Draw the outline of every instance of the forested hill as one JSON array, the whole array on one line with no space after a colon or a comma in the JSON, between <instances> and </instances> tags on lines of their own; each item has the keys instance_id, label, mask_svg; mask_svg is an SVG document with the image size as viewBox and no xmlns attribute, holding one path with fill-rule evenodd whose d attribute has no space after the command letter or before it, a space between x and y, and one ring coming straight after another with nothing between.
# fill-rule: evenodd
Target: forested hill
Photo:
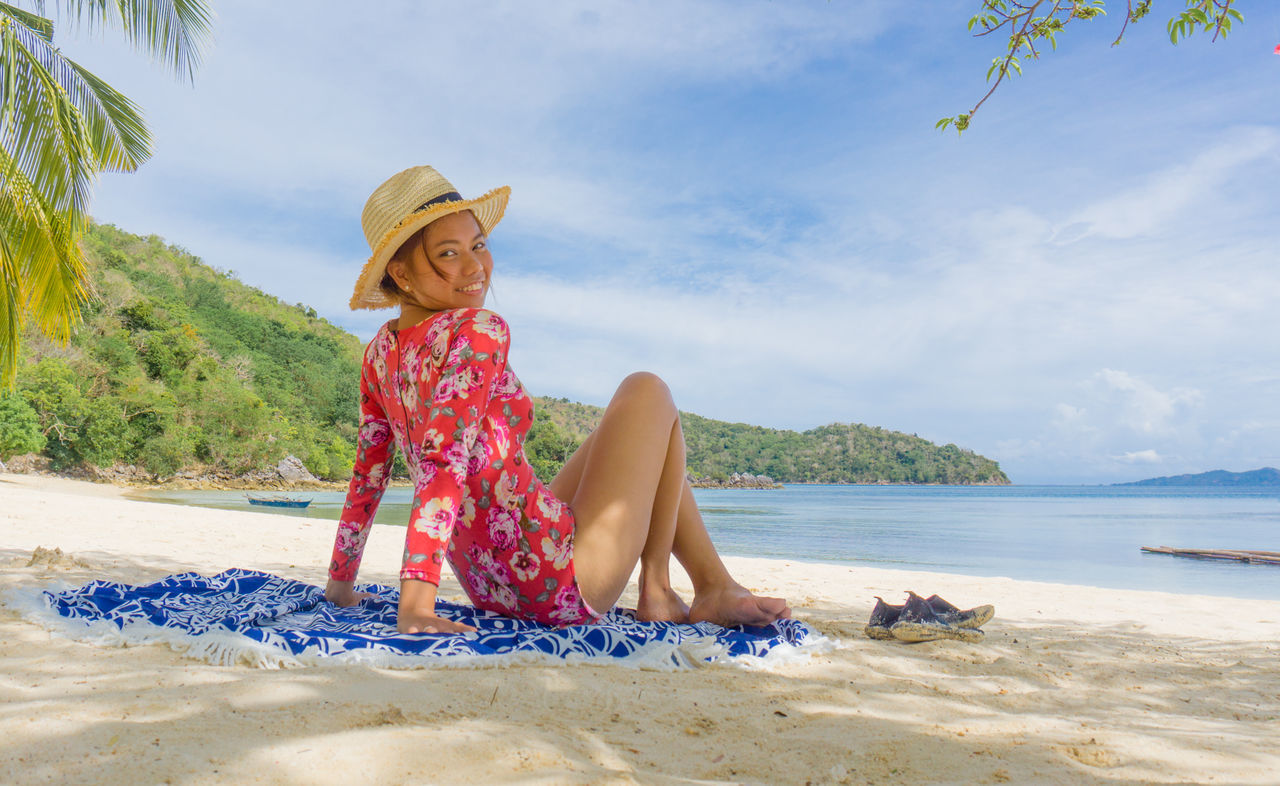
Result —
<instances>
[{"instance_id":1,"label":"forested hill","mask_svg":"<svg viewBox=\"0 0 1280 786\"><path fill-rule=\"evenodd\" d=\"M67 470L83 463L103 467L118 463L139 466L160 477L197 466L239 473L274 466L286 453L299 457L319 477L337 478L349 472L354 451L361 342L303 305L290 305L236 280L233 274L212 268L179 247L167 246L159 237L138 237L110 226L93 225L84 241L96 293L69 347L58 347L32 330L26 333L18 376L18 395L0 403L0 459L34 448L49 458L55 470ZM25 432L17 423L30 417L33 409L40 433L25 446L12 444Z\"/></svg>"},{"instance_id":2,"label":"forested hill","mask_svg":"<svg viewBox=\"0 0 1280 786\"><path fill-rule=\"evenodd\" d=\"M1010 482L996 462L951 444L942 447L913 435L857 424L833 424L801 432L712 420L690 413L681 413L689 468L695 475L723 480L735 472L767 475L778 481L797 483L916 483L1005 485ZM535 446L539 456L567 457L598 422L604 409L560 399L540 398L538 416L542 422Z\"/></svg>"},{"instance_id":3,"label":"forested hill","mask_svg":"<svg viewBox=\"0 0 1280 786\"><path fill-rule=\"evenodd\" d=\"M183 249L98 224L84 240L96 293L69 347L56 346L33 331L26 333L15 394L0 394L0 461L32 451L46 457L54 470L132 465L160 480L182 470L242 474L273 467L286 455L296 455L316 476L337 481L348 477L354 455L361 342L302 304L291 305L237 281L234 274L209 267ZM739 472L768 475L783 482L1008 483L996 463L953 445L940 447L913 436L860 425L830 425L801 433L716 421L685 413L683 417L691 472L716 478ZM561 399L537 399L538 416L528 443L529 457L541 477L549 478L598 421L602 409Z\"/></svg>"}]
</instances>

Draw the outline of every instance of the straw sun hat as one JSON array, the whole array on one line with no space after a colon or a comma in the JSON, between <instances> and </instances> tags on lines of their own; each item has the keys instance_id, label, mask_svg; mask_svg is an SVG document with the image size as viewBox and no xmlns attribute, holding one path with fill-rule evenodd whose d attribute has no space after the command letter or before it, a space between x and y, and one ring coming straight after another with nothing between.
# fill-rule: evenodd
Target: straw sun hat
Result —
<instances>
[{"instance_id":1,"label":"straw sun hat","mask_svg":"<svg viewBox=\"0 0 1280 786\"><path fill-rule=\"evenodd\" d=\"M440 217L466 210L472 211L486 236L502 218L510 193L510 187L502 186L474 199L463 199L450 182L429 166L417 166L405 170L393 176L380 185L369 198L362 212L361 221L372 255L362 269L349 304L352 310L385 308L397 305L398 301L378 288L390 259L403 243L417 231Z\"/></svg>"}]
</instances>

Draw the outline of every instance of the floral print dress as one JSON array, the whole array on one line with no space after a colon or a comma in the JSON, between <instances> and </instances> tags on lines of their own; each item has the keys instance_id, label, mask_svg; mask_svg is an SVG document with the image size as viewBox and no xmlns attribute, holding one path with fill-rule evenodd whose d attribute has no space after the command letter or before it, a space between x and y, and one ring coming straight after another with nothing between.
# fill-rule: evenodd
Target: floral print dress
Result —
<instances>
[{"instance_id":1,"label":"floral print dress","mask_svg":"<svg viewBox=\"0 0 1280 786\"><path fill-rule=\"evenodd\" d=\"M532 401L507 363L509 333L506 321L490 310L470 308L442 311L402 331L385 324L365 349L360 385L360 426L357 456L338 528L329 577L343 581L354 581L374 514L387 485L396 447L403 453L415 488L400 577L438 583L446 559L476 608L559 626L590 622L600 616L581 599L573 564L574 515L536 476L524 456L523 444L533 419Z\"/></svg>"}]
</instances>

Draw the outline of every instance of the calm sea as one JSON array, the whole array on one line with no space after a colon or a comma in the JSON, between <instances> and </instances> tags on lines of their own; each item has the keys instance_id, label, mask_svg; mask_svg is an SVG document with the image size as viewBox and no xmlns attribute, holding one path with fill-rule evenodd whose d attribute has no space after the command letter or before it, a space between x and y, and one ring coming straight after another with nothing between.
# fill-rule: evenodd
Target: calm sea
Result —
<instances>
[{"instance_id":1,"label":"calm sea","mask_svg":"<svg viewBox=\"0 0 1280 786\"><path fill-rule=\"evenodd\" d=\"M695 494L714 540L724 553L820 562L845 563L1110 587L1258 598L1280 599L1280 566L1195 560L1140 553L1140 545L1280 551L1280 491L1181 488L1034 486L985 487L841 486L797 485L780 490L697 490ZM139 493L136 498L229 509L246 509L337 520L343 503L343 492L306 493L314 502L302 512L248 506L244 492L177 491ZM410 488L389 489L375 521L403 525L409 515Z\"/></svg>"}]
</instances>

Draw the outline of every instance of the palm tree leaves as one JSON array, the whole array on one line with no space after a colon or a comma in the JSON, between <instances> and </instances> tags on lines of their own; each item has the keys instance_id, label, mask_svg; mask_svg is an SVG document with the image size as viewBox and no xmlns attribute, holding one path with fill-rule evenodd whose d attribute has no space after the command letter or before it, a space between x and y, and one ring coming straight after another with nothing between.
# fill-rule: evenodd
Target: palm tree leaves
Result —
<instances>
[{"instance_id":1,"label":"palm tree leaves","mask_svg":"<svg viewBox=\"0 0 1280 786\"><path fill-rule=\"evenodd\" d=\"M152 154L151 140L138 105L63 54L53 44L54 24L43 15L45 3L37 0L34 12L0 1L0 288L0 378L11 385L16 365L19 334L25 319L31 316L44 333L65 341L88 295L85 265L79 242L87 224L93 183L100 171L133 171ZM66 0L58 4L64 16L92 27L118 26L135 45L188 79L193 74L209 34L211 15L203 0Z\"/></svg>"},{"instance_id":2,"label":"palm tree leaves","mask_svg":"<svg viewBox=\"0 0 1280 786\"><path fill-rule=\"evenodd\" d=\"M45 40L23 24L0 14L0 145L38 191L60 209L74 208L83 211L87 208L94 165L94 148L81 114L75 106L65 85L69 77L75 75L67 60Z\"/></svg>"},{"instance_id":3,"label":"palm tree leaves","mask_svg":"<svg viewBox=\"0 0 1280 786\"><path fill-rule=\"evenodd\" d=\"M57 4L67 17L86 24L92 29L119 27L133 45L172 70L175 75L191 79L200 64L201 53L211 37L212 13L203 0L62 0ZM36 7L41 10L44 4L42 0Z\"/></svg>"},{"instance_id":4,"label":"palm tree leaves","mask_svg":"<svg viewBox=\"0 0 1280 786\"><path fill-rule=\"evenodd\" d=\"M30 12L7 3L0 3L0 12L18 19L21 23L31 29L47 41L52 41L53 31L53 21L38 14Z\"/></svg>"},{"instance_id":5,"label":"palm tree leaves","mask_svg":"<svg viewBox=\"0 0 1280 786\"><path fill-rule=\"evenodd\" d=\"M65 341L87 295L85 287L86 271L78 243L88 221L82 212L58 210L38 191L6 152L0 154L0 170L3 174L0 192L0 302L0 335L17 337L25 317L31 315L42 332L59 341ZM16 361L17 343L4 341L0 367L7 377Z\"/></svg>"},{"instance_id":6,"label":"palm tree leaves","mask_svg":"<svg viewBox=\"0 0 1280 786\"><path fill-rule=\"evenodd\" d=\"M133 171L151 155L151 141L139 107L128 98L76 63L68 60L68 64L79 79L73 81L76 90L72 92L73 102L81 112L88 126L90 138L94 140L100 168L105 171Z\"/></svg>"}]
</instances>

